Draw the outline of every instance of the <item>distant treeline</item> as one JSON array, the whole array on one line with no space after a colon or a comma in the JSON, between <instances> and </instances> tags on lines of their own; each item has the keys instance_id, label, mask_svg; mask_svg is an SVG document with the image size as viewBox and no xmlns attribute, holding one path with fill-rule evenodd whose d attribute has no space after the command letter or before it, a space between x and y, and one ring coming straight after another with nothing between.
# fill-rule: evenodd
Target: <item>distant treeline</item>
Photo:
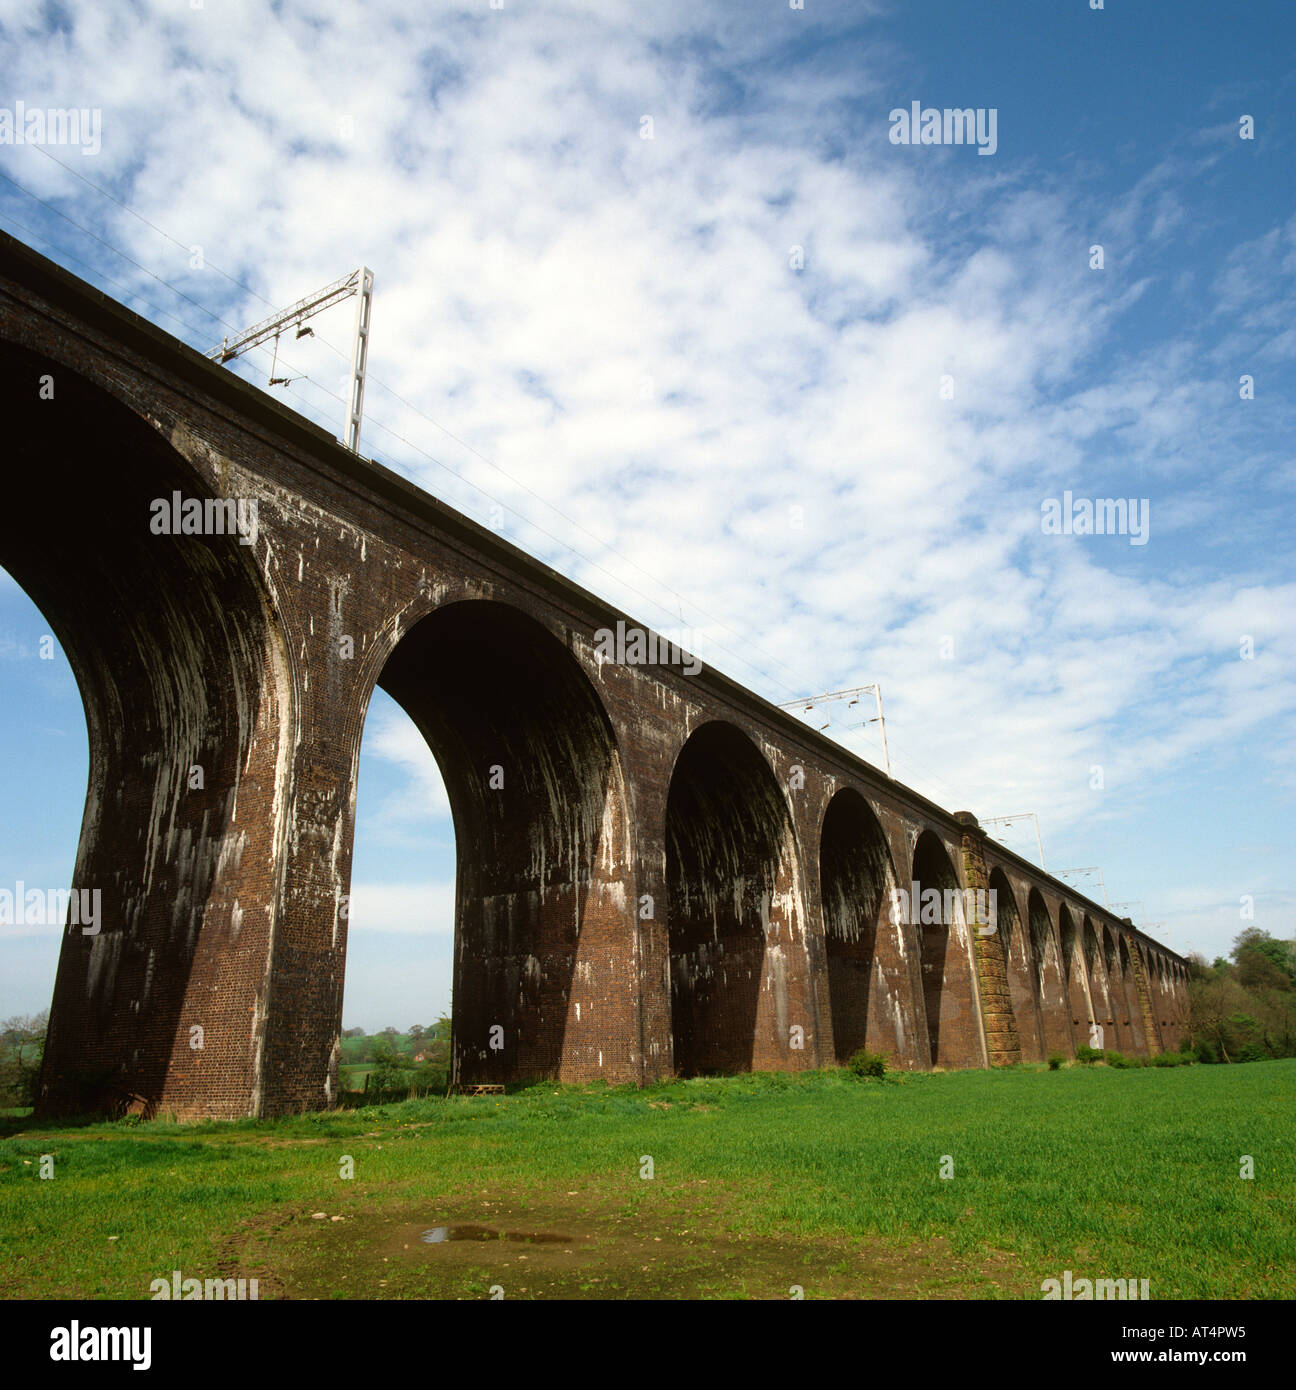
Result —
<instances>
[{"instance_id":1,"label":"distant treeline","mask_svg":"<svg viewBox=\"0 0 1296 1390\"><path fill-rule=\"evenodd\" d=\"M342 1037L340 1090L344 1101L353 1103L362 1095L366 1102L403 1098L412 1093L444 1092L448 1084L450 1060L450 1018L442 1015L433 1025L414 1025L403 1033L392 1027L371 1035L358 1028L345 1030Z\"/></svg>"},{"instance_id":2,"label":"distant treeline","mask_svg":"<svg viewBox=\"0 0 1296 1390\"><path fill-rule=\"evenodd\" d=\"M1235 940L1230 958L1219 957L1210 965L1198 953L1189 957L1189 1041L1200 1062L1245 1062L1296 1056L1296 942L1276 938L1254 926L1243 931Z\"/></svg>"}]
</instances>

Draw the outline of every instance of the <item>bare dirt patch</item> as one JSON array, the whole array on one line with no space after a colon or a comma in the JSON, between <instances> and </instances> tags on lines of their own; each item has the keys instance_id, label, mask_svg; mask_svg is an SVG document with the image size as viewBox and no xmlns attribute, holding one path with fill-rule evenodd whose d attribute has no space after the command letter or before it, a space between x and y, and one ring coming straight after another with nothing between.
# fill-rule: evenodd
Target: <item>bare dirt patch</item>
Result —
<instances>
[{"instance_id":1,"label":"bare dirt patch","mask_svg":"<svg viewBox=\"0 0 1296 1390\"><path fill-rule=\"evenodd\" d=\"M320 1220L307 1211L280 1212L250 1223L228 1241L221 1271L261 1278L262 1297L406 1299L530 1298L534 1299L861 1298L875 1299L985 1297L1019 1282L1005 1253L977 1262L954 1258L944 1238L906 1246L855 1238L774 1238L725 1230L716 1218L726 1204L723 1193L674 1190L664 1202L629 1201L590 1190L543 1196L501 1191L454 1197L361 1199Z\"/></svg>"}]
</instances>

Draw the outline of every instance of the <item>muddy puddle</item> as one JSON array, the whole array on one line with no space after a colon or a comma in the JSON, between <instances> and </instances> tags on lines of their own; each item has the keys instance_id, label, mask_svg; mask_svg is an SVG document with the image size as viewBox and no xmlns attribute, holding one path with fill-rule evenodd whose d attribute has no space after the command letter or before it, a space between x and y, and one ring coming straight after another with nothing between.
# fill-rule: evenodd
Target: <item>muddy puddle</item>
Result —
<instances>
[{"instance_id":1,"label":"muddy puddle","mask_svg":"<svg viewBox=\"0 0 1296 1390\"><path fill-rule=\"evenodd\" d=\"M466 1224L468 1225L438 1226L424 1230L419 1237L422 1242L428 1244L438 1244L450 1241L492 1241L496 1240L513 1241L534 1244L571 1244L573 1240L582 1238L554 1232L510 1231L482 1225Z\"/></svg>"}]
</instances>

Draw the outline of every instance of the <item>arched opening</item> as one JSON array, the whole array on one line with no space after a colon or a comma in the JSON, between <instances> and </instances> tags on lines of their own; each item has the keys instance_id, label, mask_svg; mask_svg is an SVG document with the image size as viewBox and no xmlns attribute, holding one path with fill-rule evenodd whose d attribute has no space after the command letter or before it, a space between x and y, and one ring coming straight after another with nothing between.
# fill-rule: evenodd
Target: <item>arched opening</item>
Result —
<instances>
[{"instance_id":1,"label":"arched opening","mask_svg":"<svg viewBox=\"0 0 1296 1390\"><path fill-rule=\"evenodd\" d=\"M1074 1038L1068 994L1069 972L1052 930L1044 898L1037 888L1032 888L1028 898L1028 919L1037 994L1040 1004L1046 1052L1056 1050L1069 1054L1074 1049Z\"/></svg>"},{"instance_id":2,"label":"arched opening","mask_svg":"<svg viewBox=\"0 0 1296 1390\"><path fill-rule=\"evenodd\" d=\"M989 885L996 904L997 926L1001 939L1006 970L1023 1061L1044 1060L1044 1031L1040 1008L1036 968L1033 961L1027 932L1023 930L1014 893L1004 871L998 867L990 874Z\"/></svg>"},{"instance_id":3,"label":"arched opening","mask_svg":"<svg viewBox=\"0 0 1296 1390\"><path fill-rule=\"evenodd\" d=\"M1100 941L1109 1008L1115 1033L1113 1045L1120 1050L1129 1051L1131 1041L1127 1006L1123 978L1114 937L1109 926L1103 924Z\"/></svg>"},{"instance_id":4,"label":"arched opening","mask_svg":"<svg viewBox=\"0 0 1296 1390\"><path fill-rule=\"evenodd\" d=\"M671 780L666 811L666 853L672 1025L676 1074L686 1076L807 1065L811 1051L790 1052L790 1028L795 1024L809 1034L813 1020L813 1000L789 995L792 944L800 937L800 886L792 828L783 795L765 759L747 736L731 725L714 721L697 728L680 751Z\"/></svg>"},{"instance_id":5,"label":"arched opening","mask_svg":"<svg viewBox=\"0 0 1296 1390\"><path fill-rule=\"evenodd\" d=\"M945 846L931 829L921 832L915 845L911 878L910 916L919 945L930 1057L932 1066L965 1067L986 1065L974 998L968 935L957 878Z\"/></svg>"},{"instance_id":6,"label":"arched opening","mask_svg":"<svg viewBox=\"0 0 1296 1390\"><path fill-rule=\"evenodd\" d=\"M1074 924L1074 919L1064 902L1059 908L1059 932L1070 1006L1071 1025L1075 1046L1096 1045L1091 1027L1095 1017L1081 945Z\"/></svg>"},{"instance_id":7,"label":"arched opening","mask_svg":"<svg viewBox=\"0 0 1296 1390\"><path fill-rule=\"evenodd\" d=\"M449 1071L451 1011L454 955L456 844L449 799L436 758L415 723L385 691L374 688L366 712L358 764L348 911L339 1085L344 1090L364 1090L366 1075L389 1048L402 1072L423 1085L444 1087ZM391 1027L398 1035L386 1041L378 1036Z\"/></svg>"},{"instance_id":8,"label":"arched opening","mask_svg":"<svg viewBox=\"0 0 1296 1390\"><path fill-rule=\"evenodd\" d=\"M528 1078L633 1080L640 1061L632 906L625 891L628 854L623 790L614 736L599 698L574 657L539 621L493 599L450 603L415 622L387 658L377 684L408 714L436 758L447 791L457 847L451 1072L459 1083L499 1083Z\"/></svg>"},{"instance_id":9,"label":"arched opening","mask_svg":"<svg viewBox=\"0 0 1296 1390\"><path fill-rule=\"evenodd\" d=\"M183 1114L247 1115L261 1082L266 970L275 906L270 892L283 807L277 794L287 743L290 697L287 664L258 566L254 499L217 498L198 470L147 421L117 399L61 364L0 343L0 370L11 383L8 497L11 516L27 519L0 532L0 562L45 615L74 673L85 712L89 751L88 787L72 884L73 894L97 895L102 917L93 931L74 927L62 939L38 1104L43 1113L113 1109L130 1097ZM198 527L174 532L176 497L203 514Z\"/></svg>"},{"instance_id":10,"label":"arched opening","mask_svg":"<svg viewBox=\"0 0 1296 1390\"><path fill-rule=\"evenodd\" d=\"M912 1065L914 1029L907 972L898 944L899 923L893 919L895 877L884 833L864 796L847 787L834 795L823 818L820 849L820 873L835 1058L844 1064L855 1051L864 1047L883 1052L899 1063Z\"/></svg>"},{"instance_id":11,"label":"arched opening","mask_svg":"<svg viewBox=\"0 0 1296 1390\"><path fill-rule=\"evenodd\" d=\"M88 745L84 709L74 675L43 614L13 578L0 569L0 687L3 691L4 718L0 723L0 774L6 794L0 798L0 889L5 895L0 913L0 1019L31 1019L39 1032L39 1016L48 1011L53 993L65 915L60 897L74 881L76 849L88 778ZM34 1043L20 1047L22 1069L8 1072L9 1088L0 1087L0 1107L28 1103L34 1096L40 1049ZM30 889L38 890L35 901L26 896Z\"/></svg>"},{"instance_id":12,"label":"arched opening","mask_svg":"<svg viewBox=\"0 0 1296 1390\"><path fill-rule=\"evenodd\" d=\"M1135 1053L1143 1054L1149 1051L1142 1015L1136 978L1126 938L1122 933L1117 946L1117 961L1122 983L1130 1044Z\"/></svg>"}]
</instances>

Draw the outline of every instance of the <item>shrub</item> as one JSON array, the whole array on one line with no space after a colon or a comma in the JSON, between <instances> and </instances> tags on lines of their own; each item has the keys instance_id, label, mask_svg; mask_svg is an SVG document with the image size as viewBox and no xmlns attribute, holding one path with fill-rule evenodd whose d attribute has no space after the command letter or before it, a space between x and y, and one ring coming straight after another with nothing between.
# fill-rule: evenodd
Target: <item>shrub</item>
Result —
<instances>
[{"instance_id":1,"label":"shrub","mask_svg":"<svg viewBox=\"0 0 1296 1390\"><path fill-rule=\"evenodd\" d=\"M1060 1069L1067 1059L1063 1053L1057 1052L1050 1053L1047 1060L1049 1070L1054 1071Z\"/></svg>"},{"instance_id":2,"label":"shrub","mask_svg":"<svg viewBox=\"0 0 1296 1390\"><path fill-rule=\"evenodd\" d=\"M1092 1064L1102 1059L1104 1055L1103 1050L1093 1048L1085 1044L1081 1044L1076 1049L1076 1059L1085 1064Z\"/></svg>"},{"instance_id":3,"label":"shrub","mask_svg":"<svg viewBox=\"0 0 1296 1390\"><path fill-rule=\"evenodd\" d=\"M1194 1051L1198 1063L1211 1064L1217 1063L1219 1059L1214 1044L1208 1040L1202 1039L1196 1043Z\"/></svg>"},{"instance_id":4,"label":"shrub","mask_svg":"<svg viewBox=\"0 0 1296 1390\"><path fill-rule=\"evenodd\" d=\"M0 1062L0 1108L21 1107L30 1107L34 1105L39 1072L39 1065L28 1065L12 1055Z\"/></svg>"},{"instance_id":5,"label":"shrub","mask_svg":"<svg viewBox=\"0 0 1296 1390\"><path fill-rule=\"evenodd\" d=\"M885 1076L887 1061L884 1055L861 1048L851 1056L847 1064L850 1071L854 1076L880 1078Z\"/></svg>"},{"instance_id":6,"label":"shrub","mask_svg":"<svg viewBox=\"0 0 1296 1390\"><path fill-rule=\"evenodd\" d=\"M1269 1054L1263 1046L1257 1043L1248 1043L1240 1051L1235 1060L1239 1062L1251 1062L1269 1060Z\"/></svg>"}]
</instances>

